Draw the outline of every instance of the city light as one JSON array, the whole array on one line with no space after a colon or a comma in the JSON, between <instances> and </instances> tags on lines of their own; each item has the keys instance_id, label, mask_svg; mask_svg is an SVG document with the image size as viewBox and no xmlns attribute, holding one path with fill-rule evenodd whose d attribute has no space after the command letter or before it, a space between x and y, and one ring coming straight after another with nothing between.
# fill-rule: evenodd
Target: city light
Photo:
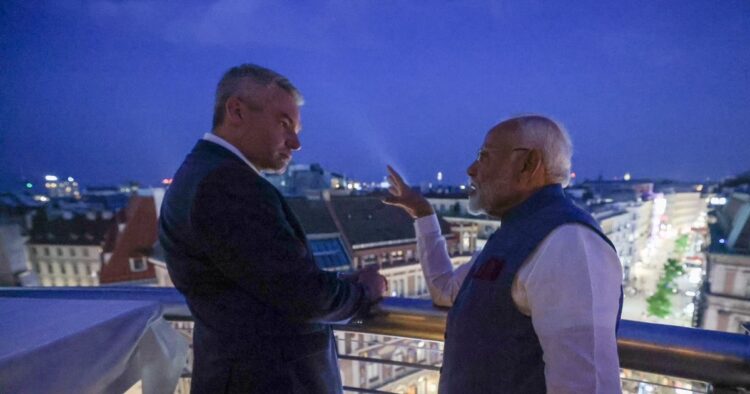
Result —
<instances>
[{"instance_id":1,"label":"city light","mask_svg":"<svg viewBox=\"0 0 750 394\"><path fill-rule=\"evenodd\" d=\"M652 236L656 236L662 229L661 222L665 212L666 212L667 201L662 194L657 194L653 201L653 206L651 223L652 229Z\"/></svg>"},{"instance_id":2,"label":"city light","mask_svg":"<svg viewBox=\"0 0 750 394\"><path fill-rule=\"evenodd\" d=\"M688 279L691 284L697 284L701 282L702 278L702 270L699 268L695 268L690 270L689 274Z\"/></svg>"},{"instance_id":3,"label":"city light","mask_svg":"<svg viewBox=\"0 0 750 394\"><path fill-rule=\"evenodd\" d=\"M172 182L172 178L165 178L163 179L162 180L162 184L165 185L170 185Z\"/></svg>"},{"instance_id":4,"label":"city light","mask_svg":"<svg viewBox=\"0 0 750 394\"><path fill-rule=\"evenodd\" d=\"M58 177L53 175L46 175L45 178L46 181L52 181L50 182L58 181Z\"/></svg>"},{"instance_id":5,"label":"city light","mask_svg":"<svg viewBox=\"0 0 750 394\"><path fill-rule=\"evenodd\" d=\"M710 204L713 205L719 206L720 205L726 205L727 201L726 197L712 197L710 200Z\"/></svg>"},{"instance_id":6,"label":"city light","mask_svg":"<svg viewBox=\"0 0 750 394\"><path fill-rule=\"evenodd\" d=\"M74 180L74 178L73 177L68 177L67 179L69 182L73 182Z\"/></svg>"},{"instance_id":7,"label":"city light","mask_svg":"<svg viewBox=\"0 0 750 394\"><path fill-rule=\"evenodd\" d=\"M437 180L438 182L442 182L443 178L443 174L440 170L437 174Z\"/></svg>"},{"instance_id":8,"label":"city light","mask_svg":"<svg viewBox=\"0 0 750 394\"><path fill-rule=\"evenodd\" d=\"M28 182L25 184L26 188L30 189L33 188L33 184L29 182Z\"/></svg>"},{"instance_id":9,"label":"city light","mask_svg":"<svg viewBox=\"0 0 750 394\"><path fill-rule=\"evenodd\" d=\"M631 175L628 171L628 173L625 173L623 179L626 181L630 181L631 179Z\"/></svg>"}]
</instances>

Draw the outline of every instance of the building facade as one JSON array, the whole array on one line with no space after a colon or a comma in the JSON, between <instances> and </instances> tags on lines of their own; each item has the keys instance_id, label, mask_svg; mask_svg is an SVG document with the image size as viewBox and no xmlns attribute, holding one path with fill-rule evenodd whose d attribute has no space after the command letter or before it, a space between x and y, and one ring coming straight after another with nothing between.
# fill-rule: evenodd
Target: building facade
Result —
<instances>
[{"instance_id":1,"label":"building facade","mask_svg":"<svg viewBox=\"0 0 750 394\"><path fill-rule=\"evenodd\" d=\"M90 212L86 214L76 214L68 212L63 212L54 216L48 215L46 211L42 210L34 218L30 237L27 247L27 253L31 270L37 274L40 286L98 286L100 282L102 245L109 227L114 223L111 213Z\"/></svg>"},{"instance_id":2,"label":"building facade","mask_svg":"<svg viewBox=\"0 0 750 394\"><path fill-rule=\"evenodd\" d=\"M637 220L634 214L625 209L611 205L599 210L595 211L591 214L599 224L604 234L608 237L615 247L620 261L623 267L623 284L627 284L631 269L634 262L633 257L635 253L634 245Z\"/></svg>"},{"instance_id":3,"label":"building facade","mask_svg":"<svg viewBox=\"0 0 750 394\"><path fill-rule=\"evenodd\" d=\"M681 234L689 232L697 219L706 213L708 202L706 198L702 196L700 192L673 192L671 193L664 193L664 197L666 201L665 220L666 224L674 231Z\"/></svg>"},{"instance_id":4,"label":"building facade","mask_svg":"<svg viewBox=\"0 0 750 394\"><path fill-rule=\"evenodd\" d=\"M727 204L712 215L714 221L710 225L710 234L711 238L707 253L707 274L698 309L698 322L701 328L741 333L745 332L743 325L750 323L750 195L745 193L734 193L728 200Z\"/></svg>"},{"instance_id":5,"label":"building facade","mask_svg":"<svg viewBox=\"0 0 750 394\"><path fill-rule=\"evenodd\" d=\"M131 197L125 209L118 212L115 222L109 227L102 253L102 262L101 283L109 285L157 285L155 266L149 263L149 259L154 251L158 236L158 216L162 198L164 193L164 189L141 190Z\"/></svg>"}]
</instances>

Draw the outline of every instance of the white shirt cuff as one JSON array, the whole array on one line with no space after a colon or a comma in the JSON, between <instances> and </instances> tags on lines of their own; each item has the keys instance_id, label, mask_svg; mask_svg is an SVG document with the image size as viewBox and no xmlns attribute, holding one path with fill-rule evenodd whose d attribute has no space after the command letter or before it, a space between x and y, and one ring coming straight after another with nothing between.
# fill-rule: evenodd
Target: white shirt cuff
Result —
<instances>
[{"instance_id":1,"label":"white shirt cuff","mask_svg":"<svg viewBox=\"0 0 750 394\"><path fill-rule=\"evenodd\" d=\"M414 223L416 235L417 237L421 237L433 233L441 233L440 225L436 214L433 214L416 219Z\"/></svg>"}]
</instances>

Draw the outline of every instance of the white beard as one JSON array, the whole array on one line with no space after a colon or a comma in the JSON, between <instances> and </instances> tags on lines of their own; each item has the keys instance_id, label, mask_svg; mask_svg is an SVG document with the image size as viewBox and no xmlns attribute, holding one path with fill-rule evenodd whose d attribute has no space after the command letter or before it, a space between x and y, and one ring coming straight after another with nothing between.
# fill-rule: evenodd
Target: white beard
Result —
<instances>
[{"instance_id":1,"label":"white beard","mask_svg":"<svg viewBox=\"0 0 750 394\"><path fill-rule=\"evenodd\" d=\"M468 202L468 212L473 215L481 215L486 213L485 209L482 207L478 189L471 195L469 195Z\"/></svg>"}]
</instances>

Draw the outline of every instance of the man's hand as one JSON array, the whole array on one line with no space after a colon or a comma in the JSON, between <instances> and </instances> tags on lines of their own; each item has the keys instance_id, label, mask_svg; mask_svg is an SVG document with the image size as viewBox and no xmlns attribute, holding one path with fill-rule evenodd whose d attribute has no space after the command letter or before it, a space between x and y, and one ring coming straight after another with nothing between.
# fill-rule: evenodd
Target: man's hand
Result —
<instances>
[{"instance_id":1,"label":"man's hand","mask_svg":"<svg viewBox=\"0 0 750 394\"><path fill-rule=\"evenodd\" d=\"M387 289L387 281L385 277L379 274L377 265L372 265L357 271L358 277L357 282L365 286L367 298L371 302L375 302L383 297Z\"/></svg>"},{"instance_id":2,"label":"man's hand","mask_svg":"<svg viewBox=\"0 0 750 394\"><path fill-rule=\"evenodd\" d=\"M358 283L359 281L360 274L365 271L371 270L378 271L378 265L369 265L365 267L354 271L352 271L338 274L339 279L354 283Z\"/></svg>"},{"instance_id":3,"label":"man's hand","mask_svg":"<svg viewBox=\"0 0 750 394\"><path fill-rule=\"evenodd\" d=\"M413 190L407 185L399 174L389 165L387 167L389 174L388 179L390 185L389 191L391 195L382 201L386 204L396 206L402 208L414 219L434 214L434 210L427 200L418 192Z\"/></svg>"},{"instance_id":4,"label":"man's hand","mask_svg":"<svg viewBox=\"0 0 750 394\"><path fill-rule=\"evenodd\" d=\"M345 281L353 283L357 283L361 269L359 270L350 272L342 273L339 274L338 278Z\"/></svg>"}]
</instances>

